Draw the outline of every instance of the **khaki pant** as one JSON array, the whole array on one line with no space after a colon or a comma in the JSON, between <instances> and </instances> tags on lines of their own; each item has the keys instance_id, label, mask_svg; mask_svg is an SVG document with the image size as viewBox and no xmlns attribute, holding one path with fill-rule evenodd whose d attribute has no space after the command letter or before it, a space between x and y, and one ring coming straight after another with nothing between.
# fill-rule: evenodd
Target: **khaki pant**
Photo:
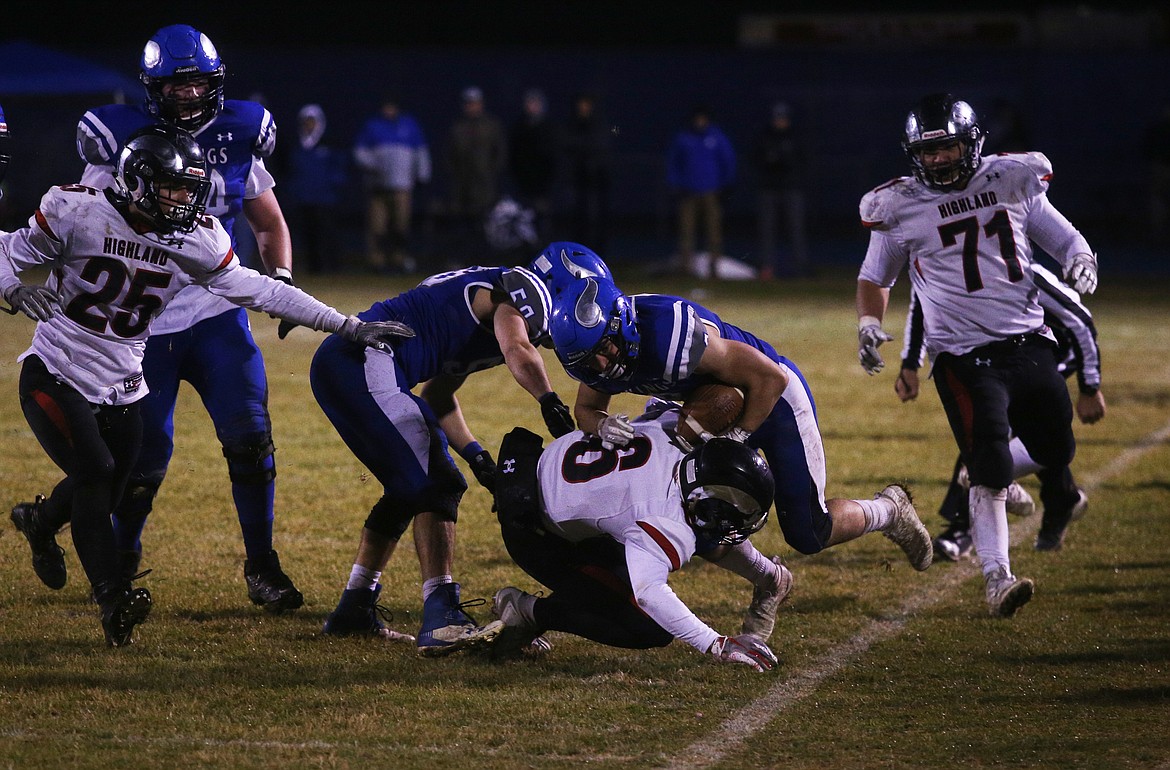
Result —
<instances>
[{"instance_id":1,"label":"khaki pant","mask_svg":"<svg viewBox=\"0 0 1170 770\"><path fill-rule=\"evenodd\" d=\"M679 267L693 272L697 221L701 217L705 224L707 249L709 256L709 277L715 277L716 260L722 255L722 207L717 191L704 193L686 194L679 200L678 207L679 240L678 245L679 257L682 263Z\"/></svg>"},{"instance_id":2,"label":"khaki pant","mask_svg":"<svg viewBox=\"0 0 1170 770\"><path fill-rule=\"evenodd\" d=\"M382 269L389 265L400 268L404 265L412 215L412 190L377 190L369 194L367 209L366 244L368 266L374 269Z\"/></svg>"}]
</instances>

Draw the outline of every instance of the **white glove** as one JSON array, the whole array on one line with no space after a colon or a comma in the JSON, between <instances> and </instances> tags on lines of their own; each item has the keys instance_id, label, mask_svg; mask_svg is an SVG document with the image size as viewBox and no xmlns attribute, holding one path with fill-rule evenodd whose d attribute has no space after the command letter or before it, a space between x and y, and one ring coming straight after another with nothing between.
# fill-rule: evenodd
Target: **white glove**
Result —
<instances>
[{"instance_id":1,"label":"white glove","mask_svg":"<svg viewBox=\"0 0 1170 770\"><path fill-rule=\"evenodd\" d=\"M365 322L354 316L349 316L345 321L339 332L345 339L382 351L390 351L390 343L396 338L409 338L415 336L414 330L406 324L395 321L385 321Z\"/></svg>"},{"instance_id":2,"label":"white glove","mask_svg":"<svg viewBox=\"0 0 1170 770\"><path fill-rule=\"evenodd\" d=\"M596 435L602 439L603 448L611 450L618 446L625 447L635 435L635 431L627 415L623 414L608 415L601 420L597 427Z\"/></svg>"},{"instance_id":3,"label":"white glove","mask_svg":"<svg viewBox=\"0 0 1170 770\"><path fill-rule=\"evenodd\" d=\"M763 672L771 669L778 664L778 658L763 641L750 634L743 634L733 637L721 636L714 642L708 652L721 662L733 663L751 666L758 672Z\"/></svg>"},{"instance_id":4,"label":"white glove","mask_svg":"<svg viewBox=\"0 0 1170 770\"><path fill-rule=\"evenodd\" d=\"M1097 286L1097 260L1094 255L1082 253L1075 254L1065 273L1065 280L1076 291L1081 294L1093 294Z\"/></svg>"},{"instance_id":5,"label":"white glove","mask_svg":"<svg viewBox=\"0 0 1170 770\"><path fill-rule=\"evenodd\" d=\"M883 331L878 320L871 316L865 316L860 320L858 333L859 343L859 361L864 370L871 375L878 373L884 368L884 361L877 348L884 342L892 340L892 336Z\"/></svg>"},{"instance_id":6,"label":"white glove","mask_svg":"<svg viewBox=\"0 0 1170 770\"><path fill-rule=\"evenodd\" d=\"M4 299L16 310L22 312L31 319L38 321L46 321L53 317L60 308L60 302L57 294L43 285L26 285L19 282L4 293Z\"/></svg>"},{"instance_id":7,"label":"white glove","mask_svg":"<svg viewBox=\"0 0 1170 770\"><path fill-rule=\"evenodd\" d=\"M746 443L750 437L751 433L739 427L735 427L722 434L722 437L728 438L741 443Z\"/></svg>"}]
</instances>

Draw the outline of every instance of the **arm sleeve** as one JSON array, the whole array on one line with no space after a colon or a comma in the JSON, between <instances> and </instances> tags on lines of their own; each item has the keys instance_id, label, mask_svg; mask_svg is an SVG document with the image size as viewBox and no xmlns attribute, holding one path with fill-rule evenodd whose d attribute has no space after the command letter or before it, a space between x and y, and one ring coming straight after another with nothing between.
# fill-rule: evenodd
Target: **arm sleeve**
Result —
<instances>
[{"instance_id":1,"label":"arm sleeve","mask_svg":"<svg viewBox=\"0 0 1170 770\"><path fill-rule=\"evenodd\" d=\"M1038 299L1045 313L1045 322L1054 327L1060 327L1068 331L1074 351L1079 389L1083 391L1099 389L1101 382L1100 353L1095 325L1090 312L1071 289L1061 282L1052 274L1042 268L1034 266L1034 280L1040 291Z\"/></svg>"},{"instance_id":2,"label":"arm sleeve","mask_svg":"<svg viewBox=\"0 0 1170 770\"><path fill-rule=\"evenodd\" d=\"M924 321L923 312L916 293L912 290L904 331L904 343L902 353L902 369L918 370L925 361L924 330Z\"/></svg>"},{"instance_id":3,"label":"arm sleeve","mask_svg":"<svg viewBox=\"0 0 1170 770\"><path fill-rule=\"evenodd\" d=\"M1030 213L1027 220L1025 229L1026 235L1058 262L1066 269L1073 256L1079 253L1093 254L1092 249L1082 234L1049 201L1046 195L1040 195Z\"/></svg>"},{"instance_id":4,"label":"arm sleeve","mask_svg":"<svg viewBox=\"0 0 1170 770\"><path fill-rule=\"evenodd\" d=\"M242 265L234 257L226 267L195 279L213 293L241 306L263 311L318 331L339 332L347 317L298 288L270 278Z\"/></svg>"}]
</instances>

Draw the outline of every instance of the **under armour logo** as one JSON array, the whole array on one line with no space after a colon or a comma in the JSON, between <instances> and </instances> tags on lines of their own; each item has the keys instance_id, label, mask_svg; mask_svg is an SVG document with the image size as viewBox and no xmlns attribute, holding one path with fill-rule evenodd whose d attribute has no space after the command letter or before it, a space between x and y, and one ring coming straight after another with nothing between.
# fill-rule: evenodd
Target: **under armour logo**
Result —
<instances>
[{"instance_id":1,"label":"under armour logo","mask_svg":"<svg viewBox=\"0 0 1170 770\"><path fill-rule=\"evenodd\" d=\"M216 137L217 141L220 142L226 141L232 141L233 137L232 133L230 132L224 134L217 134Z\"/></svg>"},{"instance_id":2,"label":"under armour logo","mask_svg":"<svg viewBox=\"0 0 1170 770\"><path fill-rule=\"evenodd\" d=\"M975 360L975 366L991 366L993 360L989 358L983 359L976 357Z\"/></svg>"},{"instance_id":3,"label":"under armour logo","mask_svg":"<svg viewBox=\"0 0 1170 770\"><path fill-rule=\"evenodd\" d=\"M991 181L1000 178L1000 173L997 171L985 174L987 181Z\"/></svg>"},{"instance_id":4,"label":"under armour logo","mask_svg":"<svg viewBox=\"0 0 1170 770\"><path fill-rule=\"evenodd\" d=\"M516 462L514 458L506 458L503 463L503 468L501 472L506 474L510 473L514 473L515 469L515 462Z\"/></svg>"}]
</instances>

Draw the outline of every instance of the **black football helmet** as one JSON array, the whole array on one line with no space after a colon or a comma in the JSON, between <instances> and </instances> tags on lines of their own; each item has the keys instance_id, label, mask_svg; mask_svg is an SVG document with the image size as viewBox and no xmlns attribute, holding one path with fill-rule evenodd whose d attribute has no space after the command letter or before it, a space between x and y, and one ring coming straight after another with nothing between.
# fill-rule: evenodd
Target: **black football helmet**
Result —
<instances>
[{"instance_id":1,"label":"black football helmet","mask_svg":"<svg viewBox=\"0 0 1170 770\"><path fill-rule=\"evenodd\" d=\"M984 135L979 125L976 113L969 104L947 93L928 95L907 115L902 146L910 162L914 174L923 184L934 189L945 191L962 188L980 165ZM959 160L951 164L926 166L921 158L922 150L946 144L957 140L962 150Z\"/></svg>"},{"instance_id":2,"label":"black football helmet","mask_svg":"<svg viewBox=\"0 0 1170 770\"><path fill-rule=\"evenodd\" d=\"M159 29L145 45L140 62L140 79L146 91L146 106L151 115L193 132L212 120L222 108L225 68L214 45L206 35L187 25L178 24ZM165 92L166 85L181 85L186 83L198 83L206 88L201 95L193 96Z\"/></svg>"},{"instance_id":3,"label":"black football helmet","mask_svg":"<svg viewBox=\"0 0 1170 770\"><path fill-rule=\"evenodd\" d=\"M115 196L125 203L133 203L140 213L148 218L159 233L191 233L205 214L210 187L203 151L188 132L168 124L157 124L143 128L131 135L122 150L117 163ZM188 191L186 198L173 196L180 189Z\"/></svg>"},{"instance_id":4,"label":"black football helmet","mask_svg":"<svg viewBox=\"0 0 1170 770\"><path fill-rule=\"evenodd\" d=\"M700 536L719 544L732 545L741 542L764 526L775 494L775 482L768 464L753 448L732 439L715 437L686 454L679 464L677 472L686 521Z\"/></svg>"}]
</instances>

